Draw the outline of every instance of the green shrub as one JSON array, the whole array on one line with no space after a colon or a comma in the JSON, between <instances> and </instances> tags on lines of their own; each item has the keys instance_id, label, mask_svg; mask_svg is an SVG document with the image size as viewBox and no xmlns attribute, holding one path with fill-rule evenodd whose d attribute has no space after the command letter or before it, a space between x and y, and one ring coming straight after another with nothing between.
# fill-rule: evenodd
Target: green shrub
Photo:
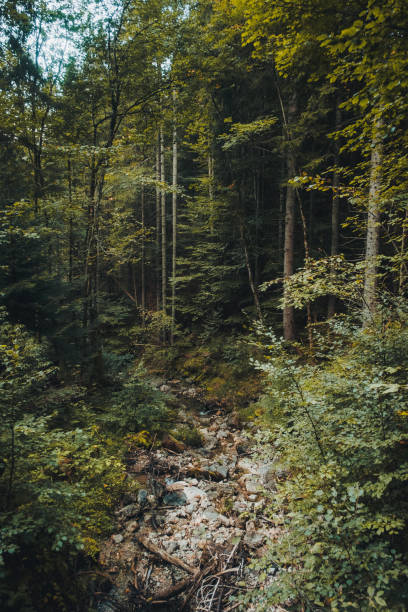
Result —
<instances>
[{"instance_id":1,"label":"green shrub","mask_svg":"<svg viewBox=\"0 0 408 612\"><path fill-rule=\"evenodd\" d=\"M112 394L111 404L104 407L104 412L99 416L99 421L115 432L122 433L131 433L146 429L150 432L155 432L165 428L168 421L168 412L162 393L154 389L146 379L145 371L138 365L133 371L128 371L120 389Z\"/></svg>"},{"instance_id":2,"label":"green shrub","mask_svg":"<svg viewBox=\"0 0 408 612\"><path fill-rule=\"evenodd\" d=\"M364 331L344 321L334 321L331 332L331 351L325 351L325 360L317 365L303 364L271 336L263 369L268 377L268 389L261 403L269 431L257 435L263 448L272 440L271 453L276 454L289 475L281 484L269 508L270 517L281 511L285 516L285 532L256 566L267 572L273 562L281 567L275 580L247 598L256 600L257 610L269 610L272 604L286 602L285 607L294 610L406 610L408 606L408 568L406 559L408 506L407 496L408 468L407 452L408 438L408 389L406 384L408 367L408 320L395 321L390 317Z\"/></svg>"},{"instance_id":3,"label":"green shrub","mask_svg":"<svg viewBox=\"0 0 408 612\"><path fill-rule=\"evenodd\" d=\"M66 420L66 396L56 385L56 370L45 358L44 349L20 326L10 326L3 317L0 327L0 389L3 397L0 406L0 609L18 612L42 610L46 611L78 609L79 602L87 600L86 579L78 575L78 568L89 566L98 550L98 541L110 532L112 525L111 516L124 488L124 466L121 461L120 445L102 434L97 426L89 424L85 428L77 427L70 431L56 426ZM78 394L70 390L68 396L76 399L70 417L79 411ZM61 414L56 409L59 395L61 399Z\"/></svg>"},{"instance_id":4,"label":"green shrub","mask_svg":"<svg viewBox=\"0 0 408 612\"><path fill-rule=\"evenodd\" d=\"M197 428L192 426L187 425L183 425L170 432L177 440L181 441L187 445L194 448L201 447L203 443L203 437L200 433Z\"/></svg>"}]
</instances>

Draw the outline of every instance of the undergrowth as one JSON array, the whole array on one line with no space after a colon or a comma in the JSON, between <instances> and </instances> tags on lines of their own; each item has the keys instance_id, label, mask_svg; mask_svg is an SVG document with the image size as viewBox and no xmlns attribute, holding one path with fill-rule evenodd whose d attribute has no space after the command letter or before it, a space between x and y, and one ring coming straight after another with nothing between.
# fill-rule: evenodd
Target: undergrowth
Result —
<instances>
[{"instance_id":1,"label":"undergrowth","mask_svg":"<svg viewBox=\"0 0 408 612\"><path fill-rule=\"evenodd\" d=\"M159 420L167 415L164 403L146 381L146 375L140 368L121 375L115 382L113 398L111 388L107 389L103 407L81 387L63 385L56 367L46 359L47 345L41 345L20 325L10 325L3 312L0 324L0 387L2 399L0 407L0 609L15 612L91 610L92 592L96 587L94 571L101 541L111 533L114 524L113 515L121 497L127 490L124 459L129 433L141 444L139 430L148 427L152 433L160 428Z\"/></svg>"},{"instance_id":2,"label":"undergrowth","mask_svg":"<svg viewBox=\"0 0 408 612\"><path fill-rule=\"evenodd\" d=\"M270 543L267 554L253 564L261 573L263 587L243 598L243 602L254 601L257 610L270 610L273 605L282 604L289 610L362 610L406 610L408 606L407 528L408 510L407 494L408 470L408 317L403 313L397 318L393 312L385 311L369 328L363 329L345 317L333 321L328 336L316 338L319 351L310 363L301 358L272 334L263 338L265 357L258 365L267 376L266 390L258 405L261 428L258 438L261 452L288 474L270 503L266 514L273 520L277 513L285 515L285 531L278 540ZM270 570L278 565L280 569L275 579L268 578Z\"/></svg>"}]
</instances>

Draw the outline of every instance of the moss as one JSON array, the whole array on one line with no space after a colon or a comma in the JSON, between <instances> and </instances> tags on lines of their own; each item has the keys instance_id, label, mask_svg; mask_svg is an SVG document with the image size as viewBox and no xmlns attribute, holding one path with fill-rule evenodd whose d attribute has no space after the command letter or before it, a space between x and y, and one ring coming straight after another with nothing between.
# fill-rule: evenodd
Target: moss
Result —
<instances>
[{"instance_id":1,"label":"moss","mask_svg":"<svg viewBox=\"0 0 408 612\"><path fill-rule=\"evenodd\" d=\"M171 431L172 434L176 439L181 441L185 444L189 446L195 448L203 446L203 438L201 434L197 428L193 426L183 425Z\"/></svg>"}]
</instances>

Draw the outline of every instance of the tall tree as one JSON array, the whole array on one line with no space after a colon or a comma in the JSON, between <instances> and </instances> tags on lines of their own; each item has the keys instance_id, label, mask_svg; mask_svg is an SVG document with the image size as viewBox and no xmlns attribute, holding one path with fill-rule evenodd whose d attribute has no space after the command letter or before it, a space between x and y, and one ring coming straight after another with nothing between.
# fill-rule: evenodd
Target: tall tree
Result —
<instances>
[{"instance_id":1,"label":"tall tree","mask_svg":"<svg viewBox=\"0 0 408 612\"><path fill-rule=\"evenodd\" d=\"M172 168L172 185L173 189L172 196L172 285L171 308L171 344L174 344L174 336L176 316L176 267L177 245L177 198L178 176L178 145L177 122L177 94L176 90L173 90L173 117Z\"/></svg>"}]
</instances>

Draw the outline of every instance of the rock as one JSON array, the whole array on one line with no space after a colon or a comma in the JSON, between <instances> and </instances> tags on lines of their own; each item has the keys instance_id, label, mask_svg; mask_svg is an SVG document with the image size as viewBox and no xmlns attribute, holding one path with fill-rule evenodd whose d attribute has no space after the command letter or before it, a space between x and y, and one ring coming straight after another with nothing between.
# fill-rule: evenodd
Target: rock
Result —
<instances>
[{"instance_id":1,"label":"rock","mask_svg":"<svg viewBox=\"0 0 408 612\"><path fill-rule=\"evenodd\" d=\"M206 535L207 531L205 526L201 524L193 531L193 535L196 537L201 538Z\"/></svg>"},{"instance_id":2,"label":"rock","mask_svg":"<svg viewBox=\"0 0 408 612\"><path fill-rule=\"evenodd\" d=\"M236 454L232 453L230 455L229 461L230 460L229 467L230 475L234 471L237 465L238 456Z\"/></svg>"},{"instance_id":3,"label":"rock","mask_svg":"<svg viewBox=\"0 0 408 612\"><path fill-rule=\"evenodd\" d=\"M243 500L238 500L233 503L233 510L238 513L240 514L248 510L248 506L246 502Z\"/></svg>"},{"instance_id":4,"label":"rock","mask_svg":"<svg viewBox=\"0 0 408 612\"><path fill-rule=\"evenodd\" d=\"M244 537L244 543L250 548L259 548L264 542L266 538L265 534L261 532L249 532L251 533L246 533Z\"/></svg>"},{"instance_id":5,"label":"rock","mask_svg":"<svg viewBox=\"0 0 408 612\"><path fill-rule=\"evenodd\" d=\"M126 526L126 532L130 534L138 530L139 526L139 525L138 521L130 521Z\"/></svg>"},{"instance_id":6,"label":"rock","mask_svg":"<svg viewBox=\"0 0 408 612\"><path fill-rule=\"evenodd\" d=\"M244 441L241 440L237 445L236 448L238 454L243 455L247 453L250 449L250 446L248 442Z\"/></svg>"},{"instance_id":7,"label":"rock","mask_svg":"<svg viewBox=\"0 0 408 612\"><path fill-rule=\"evenodd\" d=\"M239 459L238 460L236 464L237 469L245 473L253 473L254 471L254 463L247 457L243 457Z\"/></svg>"},{"instance_id":8,"label":"rock","mask_svg":"<svg viewBox=\"0 0 408 612\"><path fill-rule=\"evenodd\" d=\"M123 535L121 534L115 534L111 536L112 541L116 544L120 544L124 539Z\"/></svg>"},{"instance_id":9,"label":"rock","mask_svg":"<svg viewBox=\"0 0 408 612\"><path fill-rule=\"evenodd\" d=\"M202 514L202 519L208 522L218 522L220 516L218 512L209 510L205 510Z\"/></svg>"},{"instance_id":10,"label":"rock","mask_svg":"<svg viewBox=\"0 0 408 612\"><path fill-rule=\"evenodd\" d=\"M138 491L138 495L137 500L141 507L147 503L148 494L146 490L145 489L141 489Z\"/></svg>"},{"instance_id":11,"label":"rock","mask_svg":"<svg viewBox=\"0 0 408 612\"><path fill-rule=\"evenodd\" d=\"M224 515L220 514L219 514L218 518L219 522L220 522L227 527L231 526L232 522L231 519L230 519Z\"/></svg>"},{"instance_id":12,"label":"rock","mask_svg":"<svg viewBox=\"0 0 408 612\"><path fill-rule=\"evenodd\" d=\"M228 433L226 430L219 430L217 433L216 437L220 440L221 439L227 438L229 434Z\"/></svg>"},{"instance_id":13,"label":"rock","mask_svg":"<svg viewBox=\"0 0 408 612\"><path fill-rule=\"evenodd\" d=\"M163 501L164 505L171 506L178 506L185 505L187 502L187 498L183 491L173 491L168 493L163 497Z\"/></svg>"},{"instance_id":14,"label":"rock","mask_svg":"<svg viewBox=\"0 0 408 612\"><path fill-rule=\"evenodd\" d=\"M167 523L169 523L174 524L179 522L179 520L178 516L174 515L168 515L167 518ZM173 533L173 529L171 529L169 535Z\"/></svg>"},{"instance_id":15,"label":"rock","mask_svg":"<svg viewBox=\"0 0 408 612\"><path fill-rule=\"evenodd\" d=\"M207 499L207 495L206 492L197 487L193 486L188 486L183 491L188 503L194 503L198 502L199 503Z\"/></svg>"},{"instance_id":16,"label":"rock","mask_svg":"<svg viewBox=\"0 0 408 612\"><path fill-rule=\"evenodd\" d=\"M208 471L223 479L226 479L228 475L228 466L217 463L213 463L215 464L211 464L208 468Z\"/></svg>"},{"instance_id":17,"label":"rock","mask_svg":"<svg viewBox=\"0 0 408 612\"><path fill-rule=\"evenodd\" d=\"M174 541L170 541L167 546L167 553L170 554L174 553L177 549L178 547L178 543Z\"/></svg>"},{"instance_id":18,"label":"rock","mask_svg":"<svg viewBox=\"0 0 408 612\"><path fill-rule=\"evenodd\" d=\"M259 473L261 477L263 486L268 490L273 490L276 486L276 474L274 469L268 464L267 464L260 467Z\"/></svg>"},{"instance_id":19,"label":"rock","mask_svg":"<svg viewBox=\"0 0 408 612\"><path fill-rule=\"evenodd\" d=\"M246 479L245 482L245 488L248 493L253 494L259 493L260 485L259 481L254 479Z\"/></svg>"},{"instance_id":20,"label":"rock","mask_svg":"<svg viewBox=\"0 0 408 612\"><path fill-rule=\"evenodd\" d=\"M140 508L139 504L130 504L120 509L122 510L117 511L117 515L122 519L129 519L139 514L140 510Z\"/></svg>"}]
</instances>

